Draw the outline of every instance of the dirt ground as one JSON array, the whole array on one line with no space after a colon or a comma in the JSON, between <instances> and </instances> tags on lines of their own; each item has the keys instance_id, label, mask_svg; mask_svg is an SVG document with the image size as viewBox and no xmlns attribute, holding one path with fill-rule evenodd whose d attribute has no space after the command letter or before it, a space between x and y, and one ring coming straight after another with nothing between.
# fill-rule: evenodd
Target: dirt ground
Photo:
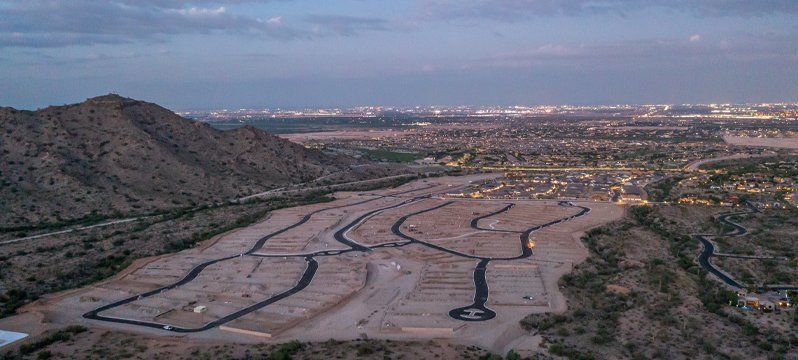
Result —
<instances>
[{"instance_id":1,"label":"dirt ground","mask_svg":"<svg viewBox=\"0 0 798 360\"><path fill-rule=\"evenodd\" d=\"M39 350L26 353L25 358L41 358L49 356L53 358L110 359L243 359L281 358L278 354L287 354L296 359L415 359L419 358L464 359L477 359L487 354L485 350L475 347L456 344L446 340L408 341L373 340L359 339L355 341L338 341L330 339L322 342L289 342L285 344L242 344L227 342L188 342L176 337L156 337L121 331L111 331L100 329L90 329L84 332L70 336L68 340L55 343Z\"/></svg>"},{"instance_id":2,"label":"dirt ground","mask_svg":"<svg viewBox=\"0 0 798 360\"><path fill-rule=\"evenodd\" d=\"M767 147L777 148L798 149L798 138L763 138L755 137L733 136L724 136L723 138L725 142L734 145L744 146Z\"/></svg>"},{"instance_id":3,"label":"dirt ground","mask_svg":"<svg viewBox=\"0 0 798 360\"><path fill-rule=\"evenodd\" d=\"M735 296L718 281L702 272L694 260L701 249L698 242L682 235L693 229L703 211L695 212L672 206L660 206L636 220L625 219L589 232L584 240L590 251L590 256L571 273L563 277L560 284L569 301L569 309L561 314L532 315L523 320L524 326L542 337L541 345L549 354L576 359L590 358L603 359L792 359L795 341L793 310L770 313L743 311L728 304Z\"/></svg>"},{"instance_id":4,"label":"dirt ground","mask_svg":"<svg viewBox=\"0 0 798 360\"><path fill-rule=\"evenodd\" d=\"M486 174L461 177L444 177L419 180L393 189L359 192L335 193L336 201L273 211L267 219L225 234L201 246L170 255L137 262L119 276L91 286L46 297L22 309L24 314L0 320L0 328L36 335L73 324L85 325L94 336L130 332L146 342L174 339L197 348L208 342L224 344L278 344L294 340L319 343L332 338L339 340L375 339L398 341L424 341L441 338L450 347L459 344L504 354L512 348L528 356L538 351L539 338L520 328L519 321L529 313L561 313L568 308L557 281L589 255L579 239L585 231L623 217L624 208L607 202L573 202L591 210L576 218L579 208L552 201L514 200L504 201L454 199L447 196L472 182L496 176ZM85 319L81 315L99 307L177 282L199 264L225 257L232 258L207 266L192 281L100 312L102 316L189 328L198 328L296 287L309 265L306 255L313 253L319 267L309 284L297 293L205 331L179 334L155 328ZM479 258L508 258L520 255L523 230L564 218L568 219L531 233L533 256L514 260L490 260L486 272L489 294L486 306L498 315L487 321L459 321L447 315L450 310L472 304L475 295L474 272ZM348 241L363 247L397 243L363 252L345 252L349 247L335 239L342 228ZM452 254L420 243L402 244L406 240L394 233L391 228L404 218L398 230L419 240L456 252ZM470 227L472 219L490 214L512 203L510 210L478 220L478 229ZM242 255L267 234L263 247L249 255Z\"/></svg>"}]
</instances>

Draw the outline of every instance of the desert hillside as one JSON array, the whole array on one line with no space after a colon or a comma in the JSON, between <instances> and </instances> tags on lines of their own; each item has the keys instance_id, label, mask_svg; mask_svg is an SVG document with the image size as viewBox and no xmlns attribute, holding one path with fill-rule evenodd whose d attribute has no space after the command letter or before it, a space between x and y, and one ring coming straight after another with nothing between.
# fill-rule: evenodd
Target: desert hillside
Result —
<instances>
[{"instance_id":1,"label":"desert hillside","mask_svg":"<svg viewBox=\"0 0 798 360\"><path fill-rule=\"evenodd\" d=\"M185 119L158 105L107 94L78 104L50 107L36 111L26 111L0 107L0 227L14 227L79 218L93 214L140 213L169 208L221 201L289 183L307 181L345 168L355 160L331 156L279 138L259 129L247 127L229 131L220 131L206 124Z\"/></svg>"}]
</instances>

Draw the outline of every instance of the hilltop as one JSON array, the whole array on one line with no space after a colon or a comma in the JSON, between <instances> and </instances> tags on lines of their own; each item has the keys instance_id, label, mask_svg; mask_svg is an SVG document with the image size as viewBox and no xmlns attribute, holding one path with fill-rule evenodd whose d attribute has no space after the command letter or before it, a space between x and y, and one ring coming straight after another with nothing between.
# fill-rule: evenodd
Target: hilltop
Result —
<instances>
[{"instance_id":1,"label":"hilltop","mask_svg":"<svg viewBox=\"0 0 798 360\"><path fill-rule=\"evenodd\" d=\"M223 201L287 184L308 181L346 168L356 160L346 157L328 155L317 150L309 149L250 126L228 131L217 130L207 124L186 119L159 105L111 94L90 99L78 104L48 107L33 112L0 107L0 152L3 160L0 164L0 227L17 227L46 222L55 222L89 216L149 212L157 210Z\"/></svg>"}]
</instances>

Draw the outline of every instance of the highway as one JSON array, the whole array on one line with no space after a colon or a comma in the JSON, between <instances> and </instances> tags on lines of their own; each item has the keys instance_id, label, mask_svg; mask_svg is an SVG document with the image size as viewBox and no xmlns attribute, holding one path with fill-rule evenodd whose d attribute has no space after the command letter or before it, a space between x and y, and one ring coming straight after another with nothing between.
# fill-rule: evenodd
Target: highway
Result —
<instances>
[{"instance_id":1,"label":"highway","mask_svg":"<svg viewBox=\"0 0 798 360\"><path fill-rule=\"evenodd\" d=\"M57 235L103 227L131 222L140 219L147 217L145 216L141 217L138 217L122 219L104 222L92 225L78 227L52 232L40 234L19 238L1 241L0 242L0 246L15 243L26 241L33 240L44 237Z\"/></svg>"},{"instance_id":2,"label":"highway","mask_svg":"<svg viewBox=\"0 0 798 360\"><path fill-rule=\"evenodd\" d=\"M303 186L287 188L283 187L231 200L230 203L241 203L256 198L269 198L286 195L333 189L349 186L366 184L389 180L405 178L415 176L412 174L402 174L378 178L321 186ZM142 216L134 217L115 220L84 226L40 234L0 241L0 246L52 236L74 232L82 231L126 223L158 215L144 215ZM314 180L315 182L321 178Z\"/></svg>"},{"instance_id":3,"label":"highway","mask_svg":"<svg viewBox=\"0 0 798 360\"><path fill-rule=\"evenodd\" d=\"M461 168L500 171L561 171L565 172L576 171L649 171L672 172L680 172L684 170L681 168L657 168L635 167L614 167L608 166L596 167L586 166L564 167L559 167L553 166L549 167L543 166L522 166L461 166Z\"/></svg>"},{"instance_id":4,"label":"highway","mask_svg":"<svg viewBox=\"0 0 798 360\"><path fill-rule=\"evenodd\" d=\"M412 192L422 192L436 186L420 188L373 197L347 204L327 207L310 212L292 224L259 238L248 251L240 254L233 254L202 263L194 267L179 281L162 287L101 306L84 314L85 319L140 326L179 333L199 332L211 329L239 318L302 291L311 283L317 272L319 265L314 257L335 256L352 252L370 252L377 249L419 245L456 256L476 261L473 273L474 290L473 303L450 310L448 314L451 318L468 322L492 320L498 314L486 306L490 289L486 276L487 268L491 261L509 261L527 258L534 254L528 244L532 233L588 214L592 209L565 201L558 202L558 206L579 208L577 213L520 231L495 228L496 221L488 227L479 226L480 221L509 211L516 205L511 203L498 210L470 219L470 227L476 231L511 233L519 234L520 255L510 257L491 257L468 254L416 238L403 232L402 227L409 219L452 205L457 201L451 200L401 216L391 227L391 232L403 240L367 246L359 243L347 236L349 232L370 218L390 209L394 209L431 198L433 194L409 197L399 202L363 213L336 231L332 237L346 248L325 250L307 253L285 254L263 253L262 248L272 238L308 223L315 215L326 211L359 205L386 198L396 198ZM177 288L193 281L209 266L242 256L269 257L302 257L306 262L306 267L300 279L290 288L261 301L195 328L186 328L163 323L101 315L106 311ZM698 258L699 265L734 289L746 287L710 262L716 250L710 238L718 235L696 234L692 235L701 242L703 249ZM722 236L746 236L748 229L732 221L732 217L760 212L752 206L750 211L722 214L716 218L721 223L732 228ZM763 289L772 290L795 289L795 286L777 285L766 285ZM735 254L722 254L727 257Z\"/></svg>"},{"instance_id":5,"label":"highway","mask_svg":"<svg viewBox=\"0 0 798 360\"><path fill-rule=\"evenodd\" d=\"M774 152L771 152L763 154L752 154L742 153L725 156L703 159L692 162L684 167L684 171L692 172L699 171L701 166L707 164L724 161L731 160L737 160L750 158L763 157L771 157L777 154Z\"/></svg>"},{"instance_id":6,"label":"highway","mask_svg":"<svg viewBox=\"0 0 798 360\"><path fill-rule=\"evenodd\" d=\"M305 193L324 190L334 190L343 187L355 185L360 185L373 183L377 183L382 181L406 178L415 176L415 174L399 174L401 175L396 175L372 179L361 180L349 182L327 185L293 187L289 188L283 187L231 200L231 202L238 203L244 202L256 198L270 198L274 197L300 193Z\"/></svg>"}]
</instances>

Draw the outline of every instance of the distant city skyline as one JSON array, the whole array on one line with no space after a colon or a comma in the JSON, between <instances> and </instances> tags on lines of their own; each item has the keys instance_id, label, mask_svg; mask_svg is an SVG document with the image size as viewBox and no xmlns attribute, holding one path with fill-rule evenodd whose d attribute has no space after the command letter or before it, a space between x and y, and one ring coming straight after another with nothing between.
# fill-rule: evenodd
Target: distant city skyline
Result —
<instances>
[{"instance_id":1,"label":"distant city skyline","mask_svg":"<svg viewBox=\"0 0 798 360\"><path fill-rule=\"evenodd\" d=\"M472 111L486 111L490 110L501 111L516 110L520 112L526 111L561 110L608 110L612 109L625 110L640 110L645 108L660 109L664 107L685 108L713 108L717 111L724 110L728 107L732 107L739 111L752 110L756 107L760 106L792 108L798 107L798 101L793 102L766 102L744 103L722 103L646 104L540 104L528 105L524 104L504 105L473 105L469 104L447 105L411 105L403 106L381 105L335 106L320 107L302 106L285 107L281 106L265 107L248 107L232 108L228 107L201 109L202 108L180 110L180 114L217 113L259 112L273 113L278 112L311 111L325 111L352 112L356 113L363 112L386 111L409 112L430 112L434 110L439 110L445 112Z\"/></svg>"},{"instance_id":2,"label":"distant city skyline","mask_svg":"<svg viewBox=\"0 0 798 360\"><path fill-rule=\"evenodd\" d=\"M408 1L232 0L121 0L99 1L0 0L0 105L27 109L75 102L110 92L157 103L176 110L211 109L442 105L572 105L798 102L798 1L782 0L745 1L741 0L668 1L662 0L412 0Z\"/></svg>"}]
</instances>

